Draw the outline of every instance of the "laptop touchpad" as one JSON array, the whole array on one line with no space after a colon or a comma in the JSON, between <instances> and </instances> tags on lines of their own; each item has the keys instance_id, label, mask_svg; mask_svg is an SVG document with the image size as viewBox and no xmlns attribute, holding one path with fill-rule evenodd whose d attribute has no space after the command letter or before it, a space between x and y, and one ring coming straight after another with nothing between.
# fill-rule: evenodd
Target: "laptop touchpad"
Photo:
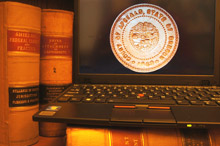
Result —
<instances>
[{"instance_id":1,"label":"laptop touchpad","mask_svg":"<svg viewBox=\"0 0 220 146\"><path fill-rule=\"evenodd\" d=\"M111 119L112 122L128 122L143 123L141 122L148 123L153 123L157 124L161 123L168 124L175 124L176 122L171 111L166 109L167 110L161 109L142 109L136 108L138 109L127 109L113 108Z\"/></svg>"}]
</instances>

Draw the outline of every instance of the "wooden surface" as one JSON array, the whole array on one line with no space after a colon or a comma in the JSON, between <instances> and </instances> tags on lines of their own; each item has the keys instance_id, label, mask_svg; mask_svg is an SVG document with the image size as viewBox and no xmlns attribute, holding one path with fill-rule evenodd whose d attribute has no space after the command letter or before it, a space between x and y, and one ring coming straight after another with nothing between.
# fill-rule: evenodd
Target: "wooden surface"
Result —
<instances>
[{"instance_id":1,"label":"wooden surface","mask_svg":"<svg viewBox=\"0 0 220 146\"><path fill-rule=\"evenodd\" d=\"M38 143L37 143L32 146L65 146L66 144L66 137L42 137L40 136Z\"/></svg>"}]
</instances>

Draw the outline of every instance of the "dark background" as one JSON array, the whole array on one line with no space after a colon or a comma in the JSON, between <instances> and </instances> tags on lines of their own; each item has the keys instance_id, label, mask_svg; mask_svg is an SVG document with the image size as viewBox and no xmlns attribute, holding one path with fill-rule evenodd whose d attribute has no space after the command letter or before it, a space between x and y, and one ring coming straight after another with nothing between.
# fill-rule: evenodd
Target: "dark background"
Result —
<instances>
[{"instance_id":1,"label":"dark background","mask_svg":"<svg viewBox=\"0 0 220 146\"><path fill-rule=\"evenodd\" d=\"M108 74L138 74L126 68L115 58L110 46L109 36L112 24L118 15L127 8L135 4L142 3L148 3L157 5L166 10L174 19L176 21L180 36L179 46L175 55L171 61L164 67L149 74L168 74L201 75L212 75L214 67L214 46L215 12L215 1L213 0L162 0L119 0L82 0L79 4L79 14L82 16L79 22L79 34L76 39L80 41L78 48L80 49L80 73L93 73L97 74L101 73Z\"/></svg>"}]
</instances>

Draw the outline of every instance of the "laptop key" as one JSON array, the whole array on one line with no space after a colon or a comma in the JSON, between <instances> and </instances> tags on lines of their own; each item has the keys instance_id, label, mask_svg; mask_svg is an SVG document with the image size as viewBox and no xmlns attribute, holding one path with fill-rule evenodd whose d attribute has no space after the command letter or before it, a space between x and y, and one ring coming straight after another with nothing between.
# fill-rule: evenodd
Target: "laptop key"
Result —
<instances>
[{"instance_id":1,"label":"laptop key","mask_svg":"<svg viewBox=\"0 0 220 146\"><path fill-rule=\"evenodd\" d=\"M207 97L199 97L197 98L201 101L208 101L210 99Z\"/></svg>"},{"instance_id":2,"label":"laptop key","mask_svg":"<svg viewBox=\"0 0 220 146\"><path fill-rule=\"evenodd\" d=\"M180 100L184 100L186 98L183 96L173 96L173 99Z\"/></svg>"},{"instance_id":3,"label":"laptop key","mask_svg":"<svg viewBox=\"0 0 220 146\"><path fill-rule=\"evenodd\" d=\"M82 101L85 102L89 103L93 102L94 98L92 97L85 97L85 99L84 97Z\"/></svg>"},{"instance_id":4,"label":"laptop key","mask_svg":"<svg viewBox=\"0 0 220 146\"><path fill-rule=\"evenodd\" d=\"M220 98L211 98L212 101L220 101Z\"/></svg>"},{"instance_id":5,"label":"laptop key","mask_svg":"<svg viewBox=\"0 0 220 146\"><path fill-rule=\"evenodd\" d=\"M185 100L177 100L177 104L182 105L190 105L189 101Z\"/></svg>"},{"instance_id":6,"label":"laptop key","mask_svg":"<svg viewBox=\"0 0 220 146\"><path fill-rule=\"evenodd\" d=\"M201 101L195 101L193 100L189 102L193 105L203 105L205 103Z\"/></svg>"},{"instance_id":7,"label":"laptop key","mask_svg":"<svg viewBox=\"0 0 220 146\"><path fill-rule=\"evenodd\" d=\"M205 105L214 106L218 105L215 103L217 102L212 101L204 101Z\"/></svg>"},{"instance_id":8,"label":"laptop key","mask_svg":"<svg viewBox=\"0 0 220 146\"><path fill-rule=\"evenodd\" d=\"M220 105L220 101L216 101L217 104Z\"/></svg>"},{"instance_id":9,"label":"laptop key","mask_svg":"<svg viewBox=\"0 0 220 146\"><path fill-rule=\"evenodd\" d=\"M56 101L61 102L67 102L68 101L70 97L66 96L68 97L63 96L57 99L59 100Z\"/></svg>"},{"instance_id":10,"label":"laptop key","mask_svg":"<svg viewBox=\"0 0 220 146\"><path fill-rule=\"evenodd\" d=\"M81 101L82 97L72 97L72 99L71 97L69 101L72 102L77 102Z\"/></svg>"},{"instance_id":11,"label":"laptop key","mask_svg":"<svg viewBox=\"0 0 220 146\"><path fill-rule=\"evenodd\" d=\"M152 100L159 100L160 98L160 96L149 96L148 98Z\"/></svg>"},{"instance_id":12,"label":"laptop key","mask_svg":"<svg viewBox=\"0 0 220 146\"><path fill-rule=\"evenodd\" d=\"M194 96L192 97L186 97L184 98L190 101L198 100L196 99L198 98Z\"/></svg>"},{"instance_id":13,"label":"laptop key","mask_svg":"<svg viewBox=\"0 0 220 146\"><path fill-rule=\"evenodd\" d=\"M96 98L95 101L97 103L105 103L106 101L106 99L104 98Z\"/></svg>"}]
</instances>

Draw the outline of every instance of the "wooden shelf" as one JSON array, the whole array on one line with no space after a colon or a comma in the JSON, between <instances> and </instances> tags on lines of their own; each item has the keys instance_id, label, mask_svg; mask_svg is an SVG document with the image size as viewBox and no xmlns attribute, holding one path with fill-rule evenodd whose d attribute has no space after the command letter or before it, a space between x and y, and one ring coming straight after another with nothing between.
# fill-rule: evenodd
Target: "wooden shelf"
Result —
<instances>
[{"instance_id":1,"label":"wooden shelf","mask_svg":"<svg viewBox=\"0 0 220 146\"><path fill-rule=\"evenodd\" d=\"M65 146L66 144L66 137L44 137L40 136L39 139L38 143L37 143L32 146Z\"/></svg>"}]
</instances>

